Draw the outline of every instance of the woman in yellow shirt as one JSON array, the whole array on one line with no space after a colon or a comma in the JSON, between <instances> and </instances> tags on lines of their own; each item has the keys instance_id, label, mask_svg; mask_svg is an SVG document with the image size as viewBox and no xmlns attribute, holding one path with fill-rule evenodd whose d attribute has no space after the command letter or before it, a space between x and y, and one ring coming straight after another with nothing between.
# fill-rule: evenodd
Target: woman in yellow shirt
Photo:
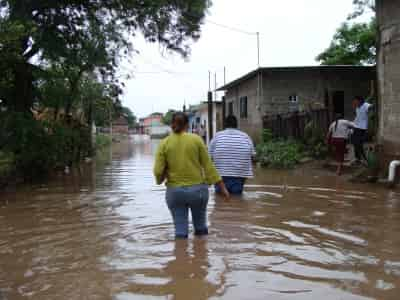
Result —
<instances>
[{"instance_id":1,"label":"woman in yellow shirt","mask_svg":"<svg viewBox=\"0 0 400 300\"><path fill-rule=\"evenodd\" d=\"M183 112L176 112L172 118L172 126L173 133L162 141L157 150L154 168L154 175L158 184L162 184L165 180L167 186L166 201L175 225L175 234L176 238L188 238L188 212L191 211L195 235L199 236L208 234L206 211L209 197L208 185L217 184L221 189L221 193L225 198L229 198L229 194L210 157L203 141L199 136L187 133L188 125L188 118Z\"/></svg>"}]
</instances>

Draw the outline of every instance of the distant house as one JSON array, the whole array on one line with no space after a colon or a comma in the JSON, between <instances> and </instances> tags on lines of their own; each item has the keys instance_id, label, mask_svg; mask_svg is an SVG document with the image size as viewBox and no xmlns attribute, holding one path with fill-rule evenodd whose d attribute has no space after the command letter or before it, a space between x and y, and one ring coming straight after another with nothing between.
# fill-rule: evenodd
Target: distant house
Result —
<instances>
[{"instance_id":1,"label":"distant house","mask_svg":"<svg viewBox=\"0 0 400 300\"><path fill-rule=\"evenodd\" d=\"M391 159L400 159L400 6L398 1L390 0L382 0L376 2L377 8L377 18L380 38L378 39L380 43L378 50L378 66L379 98L379 108L380 114L379 118L380 122L379 127L379 141L383 148L383 163L387 164Z\"/></svg>"},{"instance_id":2,"label":"distant house","mask_svg":"<svg viewBox=\"0 0 400 300\"><path fill-rule=\"evenodd\" d=\"M367 96L372 93L376 74L375 67L363 66L310 66L308 67L281 67L259 68L221 87L218 91L225 91L226 107L225 106L226 115L235 115L238 119L240 128L245 131L257 142L260 138L263 125L262 121L265 116L282 114L290 112L299 112L311 109L326 108L332 118L335 113L342 113L347 119L353 119L352 99L356 95Z\"/></svg>"},{"instance_id":3,"label":"distant house","mask_svg":"<svg viewBox=\"0 0 400 300\"><path fill-rule=\"evenodd\" d=\"M145 120L144 118L140 118L139 120L138 127L138 134L143 134L141 135L145 134L144 125L144 120Z\"/></svg>"},{"instance_id":4,"label":"distant house","mask_svg":"<svg viewBox=\"0 0 400 300\"><path fill-rule=\"evenodd\" d=\"M142 134L145 134L155 138L159 138L167 136L170 132L170 127L162 123L163 114L161 113L153 113L148 116L142 119L140 119L140 126Z\"/></svg>"},{"instance_id":5,"label":"distant house","mask_svg":"<svg viewBox=\"0 0 400 300\"><path fill-rule=\"evenodd\" d=\"M143 122L144 134L149 135L151 134L151 128L157 126L161 126L162 124L162 120L163 114L161 113L153 113L148 116L144 118L143 117Z\"/></svg>"},{"instance_id":6,"label":"distant house","mask_svg":"<svg viewBox=\"0 0 400 300\"><path fill-rule=\"evenodd\" d=\"M187 112L189 117L189 131L194 133L198 132L201 126L206 130L206 137L208 142L210 138L209 125L208 106L208 102L203 102L197 105L190 106ZM222 107L222 102L214 101L212 105L213 109L213 118L212 116L213 124L213 132L212 134L214 137L216 132L222 130L223 126Z\"/></svg>"},{"instance_id":7,"label":"distant house","mask_svg":"<svg viewBox=\"0 0 400 300\"><path fill-rule=\"evenodd\" d=\"M113 133L125 134L129 134L129 129L128 122L125 117L121 116L119 118L115 120L112 124Z\"/></svg>"}]
</instances>

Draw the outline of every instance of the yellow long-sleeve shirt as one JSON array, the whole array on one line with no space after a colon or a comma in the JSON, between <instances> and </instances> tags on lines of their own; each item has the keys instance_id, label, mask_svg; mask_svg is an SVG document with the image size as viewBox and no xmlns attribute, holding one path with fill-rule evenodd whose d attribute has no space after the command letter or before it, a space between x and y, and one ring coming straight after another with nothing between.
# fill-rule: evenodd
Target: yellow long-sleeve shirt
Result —
<instances>
[{"instance_id":1,"label":"yellow long-sleeve shirt","mask_svg":"<svg viewBox=\"0 0 400 300\"><path fill-rule=\"evenodd\" d=\"M177 187L188 186L206 183L210 185L219 182L221 178L216 169L208 153L206 146L200 137L196 135L186 133L176 134L174 133L162 140L157 150L155 163L153 172L156 178L157 184L162 184L165 178L169 187Z\"/></svg>"}]
</instances>

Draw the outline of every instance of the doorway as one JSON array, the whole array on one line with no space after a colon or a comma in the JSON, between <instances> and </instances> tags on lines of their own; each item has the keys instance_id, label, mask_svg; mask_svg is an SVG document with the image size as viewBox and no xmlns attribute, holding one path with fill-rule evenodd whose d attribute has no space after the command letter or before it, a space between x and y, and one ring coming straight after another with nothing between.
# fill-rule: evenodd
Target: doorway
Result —
<instances>
[{"instance_id":1,"label":"doorway","mask_svg":"<svg viewBox=\"0 0 400 300\"><path fill-rule=\"evenodd\" d=\"M335 91L333 94L333 111L334 115L339 114L341 114L343 117L344 115L345 110L344 107L344 91Z\"/></svg>"}]
</instances>

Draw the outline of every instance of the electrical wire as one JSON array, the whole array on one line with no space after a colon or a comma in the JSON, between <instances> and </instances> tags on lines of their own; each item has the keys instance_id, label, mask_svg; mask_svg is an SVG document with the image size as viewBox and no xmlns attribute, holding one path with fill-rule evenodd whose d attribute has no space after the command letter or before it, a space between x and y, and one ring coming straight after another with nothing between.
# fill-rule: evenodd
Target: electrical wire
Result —
<instances>
[{"instance_id":1,"label":"electrical wire","mask_svg":"<svg viewBox=\"0 0 400 300\"><path fill-rule=\"evenodd\" d=\"M233 31L248 35L257 35L257 32L252 32L240 29L239 29L235 27L230 26L218 23L211 20L205 20L206 23L209 23L213 25L217 26Z\"/></svg>"}]
</instances>

